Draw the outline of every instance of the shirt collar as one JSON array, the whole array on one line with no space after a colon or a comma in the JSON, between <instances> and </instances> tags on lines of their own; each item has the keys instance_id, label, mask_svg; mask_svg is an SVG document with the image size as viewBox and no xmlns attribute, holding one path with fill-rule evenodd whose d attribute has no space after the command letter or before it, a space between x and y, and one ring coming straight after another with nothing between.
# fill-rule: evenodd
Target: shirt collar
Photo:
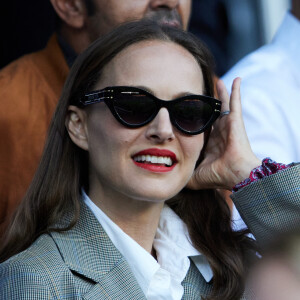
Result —
<instances>
[{"instance_id":1,"label":"shirt collar","mask_svg":"<svg viewBox=\"0 0 300 300\"><path fill-rule=\"evenodd\" d=\"M158 261L162 267L174 273L181 268L180 263L181 259L185 257L190 257L206 281L207 283L212 279L213 273L209 264L205 256L203 255L192 245L186 224L179 217L171 208L165 205L161 213L159 224L154 241L154 248L160 250L156 252Z\"/></svg>"},{"instance_id":2,"label":"shirt collar","mask_svg":"<svg viewBox=\"0 0 300 300\"><path fill-rule=\"evenodd\" d=\"M300 59L299 55L300 41L300 21L294 16L293 16L291 12L287 12L282 23L277 32L273 40L273 44L281 48L287 55L293 59L293 64L295 64L296 68L300 69Z\"/></svg>"},{"instance_id":3,"label":"shirt collar","mask_svg":"<svg viewBox=\"0 0 300 300\"><path fill-rule=\"evenodd\" d=\"M124 257L129 265L139 284L145 295L147 292L148 286L151 279L160 267L154 258L142 247L134 240L128 235L117 225L97 206L92 201L82 189L82 194L84 202L91 210L94 214L112 242Z\"/></svg>"},{"instance_id":4,"label":"shirt collar","mask_svg":"<svg viewBox=\"0 0 300 300\"><path fill-rule=\"evenodd\" d=\"M82 194L84 202L91 210L94 214L113 243L127 261L141 288L146 295L150 280L161 267L171 273L175 274L182 269L182 262L189 263L189 259L184 258L190 257L206 281L208 282L212 279L213 274L207 259L197 250L193 247L190 241L187 228L185 224L175 213L172 209L165 205L161 213L159 224L154 241L154 246L157 256L157 261L143 248L129 236L118 226L97 206L96 206L82 189ZM187 271L189 266L186 266Z\"/></svg>"}]
</instances>

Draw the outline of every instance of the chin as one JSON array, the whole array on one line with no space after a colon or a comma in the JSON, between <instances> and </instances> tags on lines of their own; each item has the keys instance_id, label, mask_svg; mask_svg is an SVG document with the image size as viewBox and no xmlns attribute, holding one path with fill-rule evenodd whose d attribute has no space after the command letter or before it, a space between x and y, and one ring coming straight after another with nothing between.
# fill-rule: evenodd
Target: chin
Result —
<instances>
[{"instance_id":1,"label":"chin","mask_svg":"<svg viewBox=\"0 0 300 300\"><path fill-rule=\"evenodd\" d=\"M144 191L138 195L133 196L134 199L143 201L148 202L158 203L162 203L172 198L179 193L180 190L176 189L168 190L169 191L164 190L162 193L163 188L153 188L149 191Z\"/></svg>"}]
</instances>

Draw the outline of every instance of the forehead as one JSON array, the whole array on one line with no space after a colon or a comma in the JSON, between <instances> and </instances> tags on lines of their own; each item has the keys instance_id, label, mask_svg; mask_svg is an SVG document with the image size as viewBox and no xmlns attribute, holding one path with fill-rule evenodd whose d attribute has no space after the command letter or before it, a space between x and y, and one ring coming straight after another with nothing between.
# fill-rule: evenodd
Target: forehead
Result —
<instances>
[{"instance_id":1,"label":"forehead","mask_svg":"<svg viewBox=\"0 0 300 300\"><path fill-rule=\"evenodd\" d=\"M99 88L111 85L115 85L146 86L159 88L172 87L185 90L191 89L195 92L201 93L203 89L203 75L200 67L193 55L181 46L172 42L156 40L150 40L137 43L128 47L121 52L104 68L102 77L99 83ZM199 91L194 91L196 86Z\"/></svg>"}]
</instances>

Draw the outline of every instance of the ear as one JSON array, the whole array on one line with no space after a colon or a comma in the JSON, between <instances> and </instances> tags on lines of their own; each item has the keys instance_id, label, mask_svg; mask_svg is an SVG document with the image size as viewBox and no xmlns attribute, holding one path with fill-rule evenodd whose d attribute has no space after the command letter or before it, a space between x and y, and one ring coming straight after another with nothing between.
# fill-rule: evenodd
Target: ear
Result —
<instances>
[{"instance_id":1,"label":"ear","mask_svg":"<svg viewBox=\"0 0 300 300\"><path fill-rule=\"evenodd\" d=\"M88 134L86 124L86 112L79 108L75 106L69 106L68 111L68 113L65 121L65 125L71 139L76 145L84 150L88 150Z\"/></svg>"},{"instance_id":2,"label":"ear","mask_svg":"<svg viewBox=\"0 0 300 300\"><path fill-rule=\"evenodd\" d=\"M78 29L80 29L84 27L85 21L87 17L87 13L85 5L83 0L50 0L56 12L60 18L62 20L67 24L72 27Z\"/></svg>"}]
</instances>

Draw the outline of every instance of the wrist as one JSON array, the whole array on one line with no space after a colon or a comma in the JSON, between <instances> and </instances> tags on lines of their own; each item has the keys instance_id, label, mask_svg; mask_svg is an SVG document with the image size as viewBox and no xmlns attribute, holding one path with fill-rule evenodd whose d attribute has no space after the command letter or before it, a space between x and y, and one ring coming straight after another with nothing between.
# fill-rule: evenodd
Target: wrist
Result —
<instances>
[{"instance_id":1,"label":"wrist","mask_svg":"<svg viewBox=\"0 0 300 300\"><path fill-rule=\"evenodd\" d=\"M246 186L256 181L284 170L293 166L294 164L285 165L285 164L278 163L274 161L269 158L266 158L262 160L262 164L258 167L254 168L250 173L249 177L235 185L232 189L232 192L236 192Z\"/></svg>"},{"instance_id":2,"label":"wrist","mask_svg":"<svg viewBox=\"0 0 300 300\"><path fill-rule=\"evenodd\" d=\"M245 159L241 160L237 160L232 172L232 177L228 180L228 184L227 189L232 191L232 187L243 181L247 178L248 178L251 172L254 168L256 168L261 165L261 160L254 156L255 157L250 158L246 160Z\"/></svg>"},{"instance_id":3,"label":"wrist","mask_svg":"<svg viewBox=\"0 0 300 300\"><path fill-rule=\"evenodd\" d=\"M262 161L257 158L258 157L254 157L250 160L246 161L241 164L238 175L235 181L233 186L244 180L249 177L250 173L252 172L252 170L260 166L262 162Z\"/></svg>"}]
</instances>

